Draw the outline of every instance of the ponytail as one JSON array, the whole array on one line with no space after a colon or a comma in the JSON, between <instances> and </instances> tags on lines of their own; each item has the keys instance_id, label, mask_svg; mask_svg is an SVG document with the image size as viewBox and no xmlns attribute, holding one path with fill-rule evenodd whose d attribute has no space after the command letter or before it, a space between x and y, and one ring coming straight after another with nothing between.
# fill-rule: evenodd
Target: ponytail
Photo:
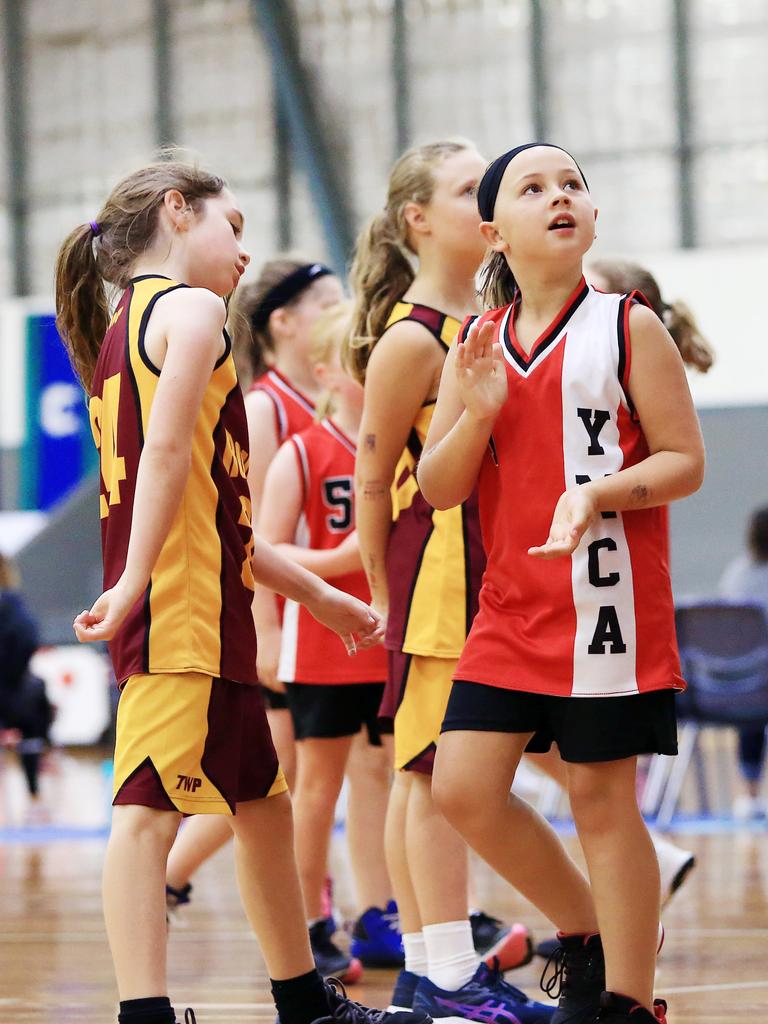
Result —
<instances>
[{"instance_id":1,"label":"ponytail","mask_svg":"<svg viewBox=\"0 0 768 1024\"><path fill-rule=\"evenodd\" d=\"M479 291L485 309L497 309L510 304L514 301L517 290L517 285L512 271L503 254L490 250L484 261L479 273L480 283Z\"/></svg>"},{"instance_id":2,"label":"ponytail","mask_svg":"<svg viewBox=\"0 0 768 1024\"><path fill-rule=\"evenodd\" d=\"M89 392L98 355L110 318L109 297L104 283L113 285L117 289L126 289L136 260L146 252L156 236L160 210L167 192L178 189L193 212L200 210L204 201L221 193L225 186L223 179L194 165L178 160L168 159L147 166L123 178L112 190L96 220L76 228L66 238L57 256L55 274L57 326L74 368L85 389Z\"/></svg>"},{"instance_id":3,"label":"ponytail","mask_svg":"<svg viewBox=\"0 0 768 1024\"><path fill-rule=\"evenodd\" d=\"M685 364L695 367L699 372L706 373L714 363L714 351L709 342L703 337L693 314L687 305L678 299L665 307L663 321L679 350Z\"/></svg>"},{"instance_id":4,"label":"ponytail","mask_svg":"<svg viewBox=\"0 0 768 1024\"><path fill-rule=\"evenodd\" d=\"M342 351L342 362L346 370L360 383L364 381L368 361L374 346L384 331L393 307L414 281L415 272L404 245L398 237L397 227L388 211L384 211L371 219L359 236L350 273L351 288L356 299L352 317L352 329L345 341Z\"/></svg>"},{"instance_id":5,"label":"ponytail","mask_svg":"<svg viewBox=\"0 0 768 1024\"><path fill-rule=\"evenodd\" d=\"M56 324L75 371L87 393L90 389L94 369L101 345L109 323L109 302L103 279L99 270L94 248L98 243L92 224L77 226L68 236L59 250L55 268L55 298L57 313Z\"/></svg>"},{"instance_id":6,"label":"ponytail","mask_svg":"<svg viewBox=\"0 0 768 1024\"><path fill-rule=\"evenodd\" d=\"M684 363L706 374L713 364L715 356L712 346L702 335L693 314L687 305L679 300L669 304L663 298L658 283L650 271L634 263L627 261L598 260L591 263L591 270L602 278L607 291L624 294L638 289L648 301L652 309L665 325L681 354Z\"/></svg>"}]
</instances>

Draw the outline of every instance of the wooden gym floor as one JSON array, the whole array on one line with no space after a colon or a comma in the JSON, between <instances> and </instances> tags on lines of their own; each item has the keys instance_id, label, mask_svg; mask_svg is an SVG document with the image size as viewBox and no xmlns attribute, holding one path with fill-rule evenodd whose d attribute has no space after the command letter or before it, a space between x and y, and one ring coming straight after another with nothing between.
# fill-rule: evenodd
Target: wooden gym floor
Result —
<instances>
[{"instance_id":1,"label":"wooden gym floor","mask_svg":"<svg viewBox=\"0 0 768 1024\"><path fill-rule=\"evenodd\" d=\"M0 767L0 1024L41 1024L47 1022L110 1024L116 1020L116 996L100 906L100 875L107 810L104 779L98 761L58 755L42 789L45 809L33 812L31 823L15 768L8 757ZM679 842L695 852L699 864L664 915L668 938L659 960L656 991L670 1001L670 1024L733 1024L740 1020L768 1022L768 837L764 830L722 828L706 835L701 833L680 835ZM231 850L224 850L200 872L184 926L172 928L169 958L171 997L180 1020L187 1005L195 1009L199 1024L273 1022L274 1016L265 971L256 945L247 928L234 884ZM548 924L481 864L475 872L480 904L491 913L528 923L539 938L552 933ZM353 996L371 1005L387 1005L394 973L369 970ZM341 839L334 840L333 863L338 908L345 916L354 913ZM543 962L539 960L507 976L514 983L535 994Z\"/></svg>"}]
</instances>

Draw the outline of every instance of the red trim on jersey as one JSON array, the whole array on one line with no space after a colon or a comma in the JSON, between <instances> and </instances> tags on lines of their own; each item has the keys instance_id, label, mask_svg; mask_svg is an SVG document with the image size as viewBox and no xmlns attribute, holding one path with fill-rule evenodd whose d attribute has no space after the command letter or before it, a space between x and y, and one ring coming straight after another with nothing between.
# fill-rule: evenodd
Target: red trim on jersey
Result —
<instances>
[{"instance_id":1,"label":"red trim on jersey","mask_svg":"<svg viewBox=\"0 0 768 1024\"><path fill-rule=\"evenodd\" d=\"M295 454L302 486L302 507L306 506L309 488L309 468L307 462L307 454L303 443L298 435L294 435L289 438L289 443Z\"/></svg>"},{"instance_id":2,"label":"red trim on jersey","mask_svg":"<svg viewBox=\"0 0 768 1024\"><path fill-rule=\"evenodd\" d=\"M282 444L290 436L308 427L314 419L316 409L314 403L288 380L280 371L272 368L252 384L249 390L252 392L257 391L267 394L274 406L278 443Z\"/></svg>"},{"instance_id":3,"label":"red trim on jersey","mask_svg":"<svg viewBox=\"0 0 768 1024\"><path fill-rule=\"evenodd\" d=\"M268 372L266 376L274 376L279 382L279 386L289 394L291 398L303 406L307 412L314 414L316 410L315 403L301 391L282 373L278 369L273 367Z\"/></svg>"}]
</instances>

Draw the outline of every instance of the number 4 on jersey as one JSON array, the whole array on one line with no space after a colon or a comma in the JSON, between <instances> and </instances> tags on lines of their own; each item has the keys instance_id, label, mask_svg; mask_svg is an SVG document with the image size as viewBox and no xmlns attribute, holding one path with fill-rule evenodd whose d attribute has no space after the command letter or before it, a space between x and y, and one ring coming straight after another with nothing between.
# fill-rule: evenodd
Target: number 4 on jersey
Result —
<instances>
[{"instance_id":1,"label":"number 4 on jersey","mask_svg":"<svg viewBox=\"0 0 768 1024\"><path fill-rule=\"evenodd\" d=\"M92 432L96 446L100 453L101 474L107 494L100 494L100 518L106 518L109 514L109 506L120 504L120 483L126 479L125 459L117 454L118 420L121 375L118 373L104 380L101 397L93 396L89 403L89 413Z\"/></svg>"}]
</instances>

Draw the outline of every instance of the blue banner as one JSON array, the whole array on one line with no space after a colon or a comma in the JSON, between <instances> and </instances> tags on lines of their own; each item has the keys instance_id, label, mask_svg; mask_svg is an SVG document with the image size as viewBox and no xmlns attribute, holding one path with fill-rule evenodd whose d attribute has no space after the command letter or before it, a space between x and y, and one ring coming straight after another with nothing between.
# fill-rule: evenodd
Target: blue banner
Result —
<instances>
[{"instance_id":1,"label":"blue banner","mask_svg":"<svg viewBox=\"0 0 768 1024\"><path fill-rule=\"evenodd\" d=\"M27 318L26 394L27 398L27 434L21 469L22 508L48 510L72 491L89 472L97 466L97 456L92 440L85 395L73 371L55 326L55 318L51 315L32 315Z\"/></svg>"}]
</instances>

